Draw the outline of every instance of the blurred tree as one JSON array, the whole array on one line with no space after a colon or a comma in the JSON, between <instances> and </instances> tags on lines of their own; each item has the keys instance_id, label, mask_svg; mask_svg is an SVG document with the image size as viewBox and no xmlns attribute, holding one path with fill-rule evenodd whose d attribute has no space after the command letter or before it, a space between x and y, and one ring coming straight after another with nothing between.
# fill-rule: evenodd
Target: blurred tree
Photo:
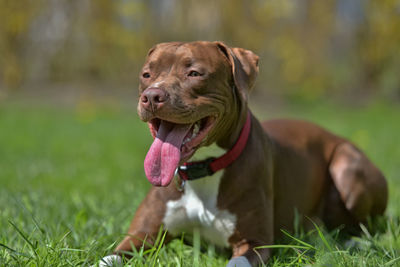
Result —
<instances>
[{"instance_id":1,"label":"blurred tree","mask_svg":"<svg viewBox=\"0 0 400 267\"><path fill-rule=\"evenodd\" d=\"M27 34L35 14L41 4L40 0L36 1L24 0L18 1L4 0L0 0L0 50L0 81L10 87L16 87L20 85L25 74L23 66L25 64L23 56L25 50L29 44Z\"/></svg>"},{"instance_id":2,"label":"blurred tree","mask_svg":"<svg viewBox=\"0 0 400 267\"><path fill-rule=\"evenodd\" d=\"M214 40L225 41L228 45L244 47L255 51L261 58L261 71L258 85L268 90L258 90L259 94L274 94L289 98L312 99L329 96L357 97L362 96L377 96L400 99L400 77L397 73L400 68L400 2L396 0L326 0L277 1L213 0L196 1L192 0L95 0L0 0L0 86L9 88L29 83L111 82L115 84L134 84L147 50L157 42L171 41Z\"/></svg>"},{"instance_id":3,"label":"blurred tree","mask_svg":"<svg viewBox=\"0 0 400 267\"><path fill-rule=\"evenodd\" d=\"M399 74L400 68L400 2L395 0L387 0L381 1L375 0L369 1L366 7L366 22L359 31L359 39L355 51L357 54L358 66L360 70L358 83L360 88L370 93L377 93L380 91L388 97L400 97L400 78Z\"/></svg>"}]
</instances>

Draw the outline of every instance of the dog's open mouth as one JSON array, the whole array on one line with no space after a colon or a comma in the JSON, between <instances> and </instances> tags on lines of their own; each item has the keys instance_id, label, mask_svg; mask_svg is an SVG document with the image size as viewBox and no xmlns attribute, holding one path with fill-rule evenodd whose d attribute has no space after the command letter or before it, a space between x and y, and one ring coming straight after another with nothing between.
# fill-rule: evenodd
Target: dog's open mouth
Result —
<instances>
[{"instance_id":1,"label":"dog's open mouth","mask_svg":"<svg viewBox=\"0 0 400 267\"><path fill-rule=\"evenodd\" d=\"M149 121L149 127L154 140L146 156L144 163L145 172L148 179L154 186L167 186L171 181L175 175L175 171L179 164L188 160L206 137L213 126L216 118L212 116L208 116L193 123L183 124L179 124L156 118Z\"/></svg>"}]
</instances>

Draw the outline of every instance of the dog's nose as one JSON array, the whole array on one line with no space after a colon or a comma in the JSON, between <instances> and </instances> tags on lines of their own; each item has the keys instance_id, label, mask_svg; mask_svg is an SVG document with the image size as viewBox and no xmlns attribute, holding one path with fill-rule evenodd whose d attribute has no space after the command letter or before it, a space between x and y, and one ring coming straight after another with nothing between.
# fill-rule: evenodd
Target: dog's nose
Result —
<instances>
[{"instance_id":1,"label":"dog's nose","mask_svg":"<svg viewBox=\"0 0 400 267\"><path fill-rule=\"evenodd\" d=\"M168 99L168 95L166 91L162 89L158 88L148 88L142 93L140 98L141 104L144 108L150 110L154 111L161 108L161 107Z\"/></svg>"}]
</instances>

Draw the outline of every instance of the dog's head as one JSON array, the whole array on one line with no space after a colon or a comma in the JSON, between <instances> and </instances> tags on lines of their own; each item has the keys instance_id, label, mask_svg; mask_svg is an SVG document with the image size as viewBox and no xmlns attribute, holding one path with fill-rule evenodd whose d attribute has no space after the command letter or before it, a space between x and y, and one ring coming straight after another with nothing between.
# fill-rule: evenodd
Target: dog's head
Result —
<instances>
[{"instance_id":1,"label":"dog's head","mask_svg":"<svg viewBox=\"0 0 400 267\"><path fill-rule=\"evenodd\" d=\"M153 185L165 186L170 183L179 164L188 160L200 146L208 145L222 138L226 138L237 125L240 112L247 108L247 96L254 84L258 71L258 56L250 51L239 48L231 48L220 42L203 42L181 43L175 42L171 43L162 43L155 46L148 52L147 58L140 75L138 112L141 119L148 123L151 133L155 139L144 161L146 176Z\"/></svg>"}]
</instances>

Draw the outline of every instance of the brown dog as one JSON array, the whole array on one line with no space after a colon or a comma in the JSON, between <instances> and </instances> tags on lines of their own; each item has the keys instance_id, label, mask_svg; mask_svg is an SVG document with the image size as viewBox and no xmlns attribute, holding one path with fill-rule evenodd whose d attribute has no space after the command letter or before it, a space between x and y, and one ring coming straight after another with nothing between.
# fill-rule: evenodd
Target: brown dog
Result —
<instances>
[{"instance_id":1,"label":"brown dog","mask_svg":"<svg viewBox=\"0 0 400 267\"><path fill-rule=\"evenodd\" d=\"M155 139L144 161L146 176L154 186L139 207L132 222L127 237L116 247L116 254L142 246L143 240L152 241L163 224L171 237L197 229L203 238L219 246L233 248L233 255L227 266L245 266L256 265L261 260L252 249L257 246L271 244L281 233L280 229L293 230L295 210L311 218L322 220L329 229L341 225L354 226L371 216L383 214L387 203L387 184L381 172L350 142L308 122L289 120L277 120L261 123L248 111L247 96L254 84L258 71L258 56L250 51L239 48L231 48L220 42L203 42L181 43L160 43L149 51L140 79L138 112L141 119L149 124L150 130ZM270 253L268 249L258 250L264 262L268 259ZM106 260L120 260L115 254ZM201 162L187 163L195 158ZM206 160L207 156L214 157Z\"/></svg>"}]
</instances>

